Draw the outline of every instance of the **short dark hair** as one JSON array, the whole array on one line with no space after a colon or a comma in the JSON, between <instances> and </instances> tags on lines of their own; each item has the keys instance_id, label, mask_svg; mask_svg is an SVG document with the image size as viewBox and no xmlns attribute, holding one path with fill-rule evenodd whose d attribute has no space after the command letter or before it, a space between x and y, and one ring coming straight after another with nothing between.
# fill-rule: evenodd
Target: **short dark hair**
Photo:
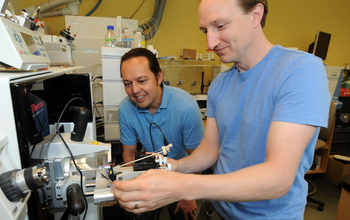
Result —
<instances>
[{"instance_id":1,"label":"short dark hair","mask_svg":"<svg viewBox=\"0 0 350 220\"><path fill-rule=\"evenodd\" d=\"M158 78L159 72L161 72L162 71L159 65L159 63L154 53L153 54L150 50L143 48L136 48L132 49L123 55L121 59L120 66L120 73L123 62L132 58L139 57L146 57L148 60L150 70L153 72L157 80Z\"/></svg>"},{"instance_id":2,"label":"short dark hair","mask_svg":"<svg viewBox=\"0 0 350 220\"><path fill-rule=\"evenodd\" d=\"M264 13L260 23L263 29L266 23L266 19L268 12L268 1L266 0L238 0L238 3L245 13L247 13L251 11L258 3L261 3L264 7Z\"/></svg>"}]
</instances>

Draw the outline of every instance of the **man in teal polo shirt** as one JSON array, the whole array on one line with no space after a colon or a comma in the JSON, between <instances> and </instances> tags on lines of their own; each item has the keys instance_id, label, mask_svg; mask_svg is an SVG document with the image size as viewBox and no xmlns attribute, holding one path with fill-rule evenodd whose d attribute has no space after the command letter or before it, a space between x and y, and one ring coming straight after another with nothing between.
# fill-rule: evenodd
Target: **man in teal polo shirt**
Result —
<instances>
[{"instance_id":1,"label":"man in teal polo shirt","mask_svg":"<svg viewBox=\"0 0 350 220\"><path fill-rule=\"evenodd\" d=\"M199 145L202 139L204 131L201 114L198 106L195 100L185 91L181 89L167 86L162 82L163 78L163 74L155 56L151 51L141 48L137 48L130 51L123 56L121 60L121 73L126 92L129 95L119 104L118 117L121 135L120 140L123 145L123 158L124 162L129 162L134 160L137 149L137 139L139 139L143 147L146 152L152 152L159 151L164 144L164 135L169 143L173 145L168 156L174 159L179 159L187 156L193 152L195 148ZM170 216L174 215L172 219L194 219L194 215L198 210L195 201L181 201L172 205L173 208L168 208Z\"/></svg>"}]
</instances>

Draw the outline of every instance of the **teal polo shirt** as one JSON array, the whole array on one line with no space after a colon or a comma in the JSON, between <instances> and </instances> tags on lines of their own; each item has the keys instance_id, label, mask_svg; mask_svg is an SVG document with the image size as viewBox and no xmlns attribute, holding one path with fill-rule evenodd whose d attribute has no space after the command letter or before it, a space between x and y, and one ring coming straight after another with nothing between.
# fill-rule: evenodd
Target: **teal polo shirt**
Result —
<instances>
[{"instance_id":1,"label":"teal polo shirt","mask_svg":"<svg viewBox=\"0 0 350 220\"><path fill-rule=\"evenodd\" d=\"M179 159L189 155L186 149L195 149L202 140L204 132L204 128L200 111L196 101L192 97L189 93L179 88L167 86L162 84L163 87L162 102L160 106L153 115L145 108L141 108L128 97L123 99L119 106L118 113L118 118L120 129L120 140L123 145L133 145L137 143L137 139L139 139L145 151L150 152L159 151L164 144L164 139L162 133L156 125L152 124L150 133L150 124L153 122L157 124L163 132L169 143L174 144L168 156L174 159ZM153 148L150 134L152 137L154 148Z\"/></svg>"}]
</instances>

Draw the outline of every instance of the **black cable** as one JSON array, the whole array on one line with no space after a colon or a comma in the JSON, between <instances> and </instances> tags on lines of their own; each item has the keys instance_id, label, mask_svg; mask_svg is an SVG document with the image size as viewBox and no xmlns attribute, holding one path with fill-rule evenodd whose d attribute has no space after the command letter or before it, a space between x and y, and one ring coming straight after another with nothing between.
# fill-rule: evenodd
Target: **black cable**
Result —
<instances>
[{"instance_id":1,"label":"black cable","mask_svg":"<svg viewBox=\"0 0 350 220\"><path fill-rule=\"evenodd\" d=\"M143 0L143 1L138 8L132 15L132 17L131 15L129 19L133 19L132 18L138 11L141 7L145 1L146 0Z\"/></svg>"},{"instance_id":2,"label":"black cable","mask_svg":"<svg viewBox=\"0 0 350 220\"><path fill-rule=\"evenodd\" d=\"M149 131L152 145L153 149L154 153L155 152L155 148L154 146L152 137L151 132L151 128L153 124L156 125L161 132L163 136L164 140L164 146L167 146L168 144L168 142L162 130L161 129L156 123L152 122L151 122L149 127Z\"/></svg>"},{"instance_id":3,"label":"black cable","mask_svg":"<svg viewBox=\"0 0 350 220\"><path fill-rule=\"evenodd\" d=\"M103 79L103 77L102 76L98 76L96 77L92 80L93 82L97 79Z\"/></svg>"},{"instance_id":4,"label":"black cable","mask_svg":"<svg viewBox=\"0 0 350 220\"><path fill-rule=\"evenodd\" d=\"M103 101L99 102L95 103L94 101L94 108L101 119L102 118L103 118L98 110L96 105L98 104L102 104L103 106Z\"/></svg>"},{"instance_id":5,"label":"black cable","mask_svg":"<svg viewBox=\"0 0 350 220\"><path fill-rule=\"evenodd\" d=\"M93 13L95 12L95 11L99 6L102 1L103 0L99 0L92 10L85 15L85 16L89 16Z\"/></svg>"},{"instance_id":6,"label":"black cable","mask_svg":"<svg viewBox=\"0 0 350 220\"><path fill-rule=\"evenodd\" d=\"M83 104L85 108L85 103L83 99L78 97L75 97L70 100L63 109L56 125L56 132L64 144L70 155L71 159L72 160L74 165L80 174L80 188L84 196L83 185L83 175L81 171L79 166L77 165L74 157L68 145L65 141L61 134L60 135L59 128L59 123L64 112L71 102L77 99L80 99L83 103ZM85 219L88 208L88 204L85 195L84 197L84 201L86 206L86 210L85 210L83 219Z\"/></svg>"},{"instance_id":7,"label":"black cable","mask_svg":"<svg viewBox=\"0 0 350 220\"><path fill-rule=\"evenodd\" d=\"M36 118L39 125L39 130L37 136L36 136L34 144L32 148L31 152L30 156L31 154L31 157L37 144L38 137L39 137L42 131L42 126L38 117L36 113L36 110L33 114L35 115L35 119Z\"/></svg>"}]
</instances>

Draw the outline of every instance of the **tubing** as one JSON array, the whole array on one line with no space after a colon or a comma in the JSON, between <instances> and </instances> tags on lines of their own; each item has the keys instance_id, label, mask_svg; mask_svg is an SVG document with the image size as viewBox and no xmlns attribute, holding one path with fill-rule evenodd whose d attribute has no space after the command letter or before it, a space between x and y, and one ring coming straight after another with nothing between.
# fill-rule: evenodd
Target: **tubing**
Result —
<instances>
[{"instance_id":1,"label":"tubing","mask_svg":"<svg viewBox=\"0 0 350 220\"><path fill-rule=\"evenodd\" d=\"M140 27L144 30L149 29L147 28L153 26L151 30L148 34L145 35L145 40L148 40L152 38L156 33L161 21L164 10L166 4L166 0L157 0L155 8L158 10L154 12L153 15L156 14L155 18L154 19L152 15L152 19L150 21L143 25L140 25ZM154 20L155 20L157 25L154 25ZM157 3L157 2L159 2L158 6Z\"/></svg>"},{"instance_id":2,"label":"tubing","mask_svg":"<svg viewBox=\"0 0 350 220\"><path fill-rule=\"evenodd\" d=\"M36 9L40 6L41 8L40 13L46 12L48 10L53 9L60 6L71 3L76 1L78 0L50 0L50 3L49 1L26 8L25 9L28 14L33 14ZM80 4L82 1L83 0L79 0Z\"/></svg>"},{"instance_id":3,"label":"tubing","mask_svg":"<svg viewBox=\"0 0 350 220\"><path fill-rule=\"evenodd\" d=\"M40 17L42 18L49 17L68 15L78 15L79 13L79 7L80 1L76 1L69 4L67 4L67 6L63 8L54 10L52 11L53 12L49 11L43 13L40 13Z\"/></svg>"},{"instance_id":4,"label":"tubing","mask_svg":"<svg viewBox=\"0 0 350 220\"><path fill-rule=\"evenodd\" d=\"M145 30L152 26L154 24L153 22L156 18L159 8L159 6L160 0L156 0L154 9L152 17L146 24L140 25L140 28L141 26L143 30Z\"/></svg>"},{"instance_id":5,"label":"tubing","mask_svg":"<svg viewBox=\"0 0 350 220\"><path fill-rule=\"evenodd\" d=\"M85 15L85 16L89 16L95 12L95 11L99 6L102 1L103 0L99 0L92 10Z\"/></svg>"}]
</instances>

